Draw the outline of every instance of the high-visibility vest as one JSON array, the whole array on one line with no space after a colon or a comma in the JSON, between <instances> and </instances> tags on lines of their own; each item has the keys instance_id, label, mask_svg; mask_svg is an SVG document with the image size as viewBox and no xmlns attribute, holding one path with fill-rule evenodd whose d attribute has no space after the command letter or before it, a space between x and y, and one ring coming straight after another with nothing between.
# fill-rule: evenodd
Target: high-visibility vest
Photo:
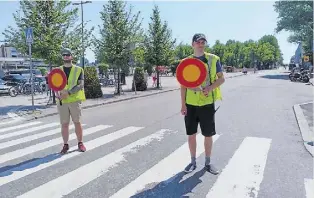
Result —
<instances>
[{"instance_id":1,"label":"high-visibility vest","mask_svg":"<svg viewBox=\"0 0 314 198\"><path fill-rule=\"evenodd\" d=\"M78 79L80 75L83 70L82 68L74 65L73 64L68 78L68 79L66 87L64 89L69 91L70 90L77 85ZM62 99L62 103L71 103L81 101L85 101L86 99L85 95L84 88L83 89L77 92L70 95L69 96L68 98L64 99ZM60 66L60 69L63 70L63 66Z\"/></svg>"},{"instance_id":2,"label":"high-visibility vest","mask_svg":"<svg viewBox=\"0 0 314 198\"><path fill-rule=\"evenodd\" d=\"M213 91L208 93L208 97L204 95L201 88L197 87L198 88L187 88L186 95L186 104L192 105L195 106L202 106L210 104L212 104L218 100L222 100L222 96L221 92L220 87L215 88ZM215 82L218 78L216 71L216 64L218 60L219 62L219 57L213 54L207 53L205 51L205 58L207 59L208 63L209 64L204 63L207 72L206 79L201 85L204 88L209 85ZM192 55L187 58L193 58L193 55ZM208 67L208 66L210 66L210 71Z\"/></svg>"}]
</instances>

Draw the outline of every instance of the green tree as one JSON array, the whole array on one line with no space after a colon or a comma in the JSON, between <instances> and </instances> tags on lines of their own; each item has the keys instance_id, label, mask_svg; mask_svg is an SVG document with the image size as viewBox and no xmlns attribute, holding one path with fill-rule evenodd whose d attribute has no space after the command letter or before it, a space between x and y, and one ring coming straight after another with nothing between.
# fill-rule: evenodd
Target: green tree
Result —
<instances>
[{"instance_id":1,"label":"green tree","mask_svg":"<svg viewBox=\"0 0 314 198\"><path fill-rule=\"evenodd\" d=\"M103 11L100 12L101 15L102 25L100 28L100 39L95 38L93 43L94 43L96 55L99 61L108 63L112 67L118 70L118 79L120 79L120 70L129 70L128 65L131 55L131 51L130 46L135 43L140 39L139 35L141 32L141 23L139 19L140 12L134 15L132 13L132 7L130 7L129 11L125 11L126 3L122 1L116 0L110 0L107 4L103 6ZM117 88L117 94L120 94L120 81Z\"/></svg>"},{"instance_id":2,"label":"green tree","mask_svg":"<svg viewBox=\"0 0 314 198\"><path fill-rule=\"evenodd\" d=\"M193 49L191 45L180 43L177 47L176 45L175 51L175 55L176 59L182 60L183 59L193 54Z\"/></svg>"},{"instance_id":3,"label":"green tree","mask_svg":"<svg viewBox=\"0 0 314 198\"><path fill-rule=\"evenodd\" d=\"M33 27L34 41L32 45L32 56L35 58L39 58L44 59L48 63L57 65L61 64L61 58L60 54L62 43L67 34L69 28L73 27L74 23L77 18L77 9L70 9L71 1L28 1L24 0L20 2L20 8L23 12L23 16L19 16L17 11L13 16L16 23L16 28L9 26L4 32L5 39L7 40L21 52L24 54L28 54L28 48L25 42L25 29L28 27Z\"/></svg>"},{"instance_id":4,"label":"green tree","mask_svg":"<svg viewBox=\"0 0 314 198\"><path fill-rule=\"evenodd\" d=\"M288 41L292 43L297 43L302 40L304 49L307 52L312 52L313 44L313 1L278 1L274 3L275 11L279 14L278 19L276 31L277 33L283 30L289 31L293 34L289 37Z\"/></svg>"},{"instance_id":5,"label":"green tree","mask_svg":"<svg viewBox=\"0 0 314 198\"><path fill-rule=\"evenodd\" d=\"M68 33L64 39L63 47L71 49L74 57L74 61L77 62L82 55L83 51L82 34L82 24L78 24L73 30ZM92 29L87 29L86 26L87 26L87 22L85 22L83 26L83 33L84 47L85 49L91 47L92 45L92 38L91 36L94 30L94 27L90 28ZM84 53L84 57L86 57L85 55Z\"/></svg>"},{"instance_id":6,"label":"green tree","mask_svg":"<svg viewBox=\"0 0 314 198\"><path fill-rule=\"evenodd\" d=\"M171 31L168 27L166 20L163 24L160 17L160 12L158 6L154 6L153 13L151 17L151 21L149 24L149 28L148 33L145 38L145 43L146 51L145 56L146 62L154 66L168 65L172 64L171 63L174 59L174 52L173 50L175 42L176 41L171 38ZM159 75L159 71L160 70L156 69L157 75L157 87L158 89L160 84Z\"/></svg>"}]
</instances>

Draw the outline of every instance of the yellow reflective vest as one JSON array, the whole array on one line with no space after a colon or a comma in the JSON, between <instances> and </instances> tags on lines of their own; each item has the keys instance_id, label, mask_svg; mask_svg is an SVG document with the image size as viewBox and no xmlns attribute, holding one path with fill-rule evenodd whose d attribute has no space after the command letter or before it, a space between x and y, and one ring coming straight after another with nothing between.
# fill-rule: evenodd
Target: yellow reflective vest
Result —
<instances>
[{"instance_id":1,"label":"yellow reflective vest","mask_svg":"<svg viewBox=\"0 0 314 198\"><path fill-rule=\"evenodd\" d=\"M221 92L220 87L218 87L211 92L206 96L203 94L202 89L198 87L199 88L187 88L186 95L186 104L192 105L195 106L202 106L214 103L218 100L222 100L222 96ZM208 63L209 64L204 64L206 68L207 72L206 80L200 85L204 88L209 85L215 82L218 78L216 71L216 64L218 60L219 62L219 57L213 54L207 53L205 51L205 58L207 59ZM193 58L193 55L192 55L187 58ZM210 66L210 71L208 67L208 66Z\"/></svg>"},{"instance_id":2,"label":"yellow reflective vest","mask_svg":"<svg viewBox=\"0 0 314 198\"><path fill-rule=\"evenodd\" d=\"M65 86L64 90L70 90L77 85L78 79L82 71L83 72L84 72L82 68L74 65L73 64L68 78L68 79L66 87ZM81 101L85 101L86 99L84 89L81 90L68 96L68 98L64 99L62 99L62 103L71 103ZM58 67L63 71L63 66Z\"/></svg>"}]
</instances>

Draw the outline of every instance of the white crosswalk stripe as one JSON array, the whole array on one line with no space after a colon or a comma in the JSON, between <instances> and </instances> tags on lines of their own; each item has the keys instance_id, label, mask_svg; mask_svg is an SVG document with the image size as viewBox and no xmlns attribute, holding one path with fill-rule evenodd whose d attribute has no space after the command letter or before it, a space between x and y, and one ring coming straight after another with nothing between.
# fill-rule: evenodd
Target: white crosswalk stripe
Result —
<instances>
[{"instance_id":1,"label":"white crosswalk stripe","mask_svg":"<svg viewBox=\"0 0 314 198\"><path fill-rule=\"evenodd\" d=\"M84 143L89 154L95 152L100 148L107 149L110 144L122 140L129 140L129 137L139 137L130 142L121 145L107 153L102 155L91 161L85 161L82 165L58 175L58 165L70 163L77 158L86 155L77 151L77 145L70 148L68 153L64 155L60 154L62 143L60 124L56 123L29 122L18 125L0 129L2 142L0 142L0 189L3 193L12 188L6 186L33 176L38 173L43 174L47 171L56 171L56 176L43 182L31 181L31 188L28 183L13 187L19 189L11 195L6 193L5 197L34 198L32 197L60 198L80 190L92 182L109 174L114 168L118 168L126 163L130 163L127 158L146 150L157 153L152 146L157 144L161 147L166 142L171 142L173 137L179 135L176 130L147 128L140 126L129 126L119 127L108 124L101 124L93 126L82 125L84 137L90 137ZM263 180L272 140L267 138L247 137L240 142L234 153L230 154L230 159L217 177L211 177L214 181L211 187L206 186L203 195L209 198L224 197L241 198L258 197L261 184ZM190 161L189 146L187 142L183 142L171 150L170 154L165 155L135 177L117 188L105 197L114 198L124 198L135 196L139 193L145 191L148 186L161 184L166 185L174 181ZM306 196L312 196L313 179L304 179ZM42 157L35 157L42 151L47 151L60 144L58 150ZM214 144L220 144L226 136L218 134L213 137ZM198 144L196 153L197 158L204 154L204 147ZM73 123L70 127L71 132L68 141L76 140ZM203 142L204 137L198 133L197 142ZM15 161L23 157L24 162L15 165ZM15 139L3 140L9 137L19 136L24 135ZM24 148L13 148L23 143ZM142 163L150 161L146 156ZM180 183L189 177L182 177ZM106 186L99 191L106 192ZM32 158L27 162L25 158ZM49 135L53 138L48 139Z\"/></svg>"},{"instance_id":2,"label":"white crosswalk stripe","mask_svg":"<svg viewBox=\"0 0 314 198\"><path fill-rule=\"evenodd\" d=\"M258 138L246 137L243 142L235 153L226 167L218 178L216 182L209 192L206 197L209 198L217 197L232 198L248 198L252 197L252 194L257 195L259 190L259 186L263 179L263 175L268 153L270 147L271 141L270 139Z\"/></svg>"}]
</instances>

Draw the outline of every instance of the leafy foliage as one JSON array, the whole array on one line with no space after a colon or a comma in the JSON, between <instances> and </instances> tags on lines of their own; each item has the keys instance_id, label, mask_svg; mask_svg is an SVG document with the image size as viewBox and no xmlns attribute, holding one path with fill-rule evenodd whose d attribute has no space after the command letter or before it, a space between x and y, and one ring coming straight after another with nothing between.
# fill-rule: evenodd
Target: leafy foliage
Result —
<instances>
[{"instance_id":1,"label":"leafy foliage","mask_svg":"<svg viewBox=\"0 0 314 198\"><path fill-rule=\"evenodd\" d=\"M109 69L109 65L104 63L100 63L98 66L99 72L99 74L103 76L104 74L106 77Z\"/></svg>"},{"instance_id":2,"label":"leafy foliage","mask_svg":"<svg viewBox=\"0 0 314 198\"><path fill-rule=\"evenodd\" d=\"M151 17L151 23L149 23L149 29L144 41L145 45L145 58L146 62L153 66L166 65L170 65L171 61L175 60L174 59L174 55L173 50L175 42L175 40L172 40L171 35L171 31L168 27L166 20L163 24L161 21L160 14L158 6L154 6L153 13ZM157 88L159 88L159 72L157 69Z\"/></svg>"},{"instance_id":3,"label":"leafy foliage","mask_svg":"<svg viewBox=\"0 0 314 198\"><path fill-rule=\"evenodd\" d=\"M103 96L103 94L101 88L100 82L98 77L97 72L95 67L85 67L84 70L84 83L85 95L87 99L94 98L98 98Z\"/></svg>"},{"instance_id":4,"label":"leafy foliage","mask_svg":"<svg viewBox=\"0 0 314 198\"><path fill-rule=\"evenodd\" d=\"M34 41L32 45L32 56L35 58L42 59L49 63L56 65L62 64L62 60L60 54L62 47L68 47L73 50L75 60L78 54L81 54L82 49L81 42L81 31L80 26L74 27L78 17L77 13L79 9L75 8L74 9L68 8L72 5L70 1L30 1L24 0L20 2L20 8L23 13L21 17L18 10L13 16L16 23L16 27L9 26L3 33L5 39L19 51L23 54L28 54L28 47L25 42L25 32L26 28L33 27ZM88 38L93 28L90 30L85 30L84 35L86 46L90 45L90 42Z\"/></svg>"},{"instance_id":5,"label":"leafy foliage","mask_svg":"<svg viewBox=\"0 0 314 198\"><path fill-rule=\"evenodd\" d=\"M303 45L305 52L312 52L313 46L313 1L278 1L274 3L275 11L279 14L276 31L277 33L283 30L289 31L293 34L289 37L288 41L292 43L297 43L300 41L302 41L304 45Z\"/></svg>"}]
</instances>

